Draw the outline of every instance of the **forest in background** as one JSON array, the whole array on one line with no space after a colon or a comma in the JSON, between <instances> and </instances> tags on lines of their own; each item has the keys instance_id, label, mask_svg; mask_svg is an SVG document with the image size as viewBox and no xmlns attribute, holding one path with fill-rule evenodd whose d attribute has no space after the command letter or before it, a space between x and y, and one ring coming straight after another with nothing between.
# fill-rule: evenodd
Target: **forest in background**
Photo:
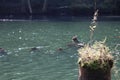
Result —
<instances>
[{"instance_id":1,"label":"forest in background","mask_svg":"<svg viewBox=\"0 0 120 80\"><path fill-rule=\"evenodd\" d=\"M114 15L119 16L120 14L120 9L119 11L120 5L120 0L0 0L0 16L9 15L18 15L18 16L22 15L26 16L24 15L39 15L56 16L63 15L70 16L68 15L77 16L87 16L93 14L95 7L100 10L100 14L103 15L108 15L108 16L112 15L112 16Z\"/></svg>"}]
</instances>

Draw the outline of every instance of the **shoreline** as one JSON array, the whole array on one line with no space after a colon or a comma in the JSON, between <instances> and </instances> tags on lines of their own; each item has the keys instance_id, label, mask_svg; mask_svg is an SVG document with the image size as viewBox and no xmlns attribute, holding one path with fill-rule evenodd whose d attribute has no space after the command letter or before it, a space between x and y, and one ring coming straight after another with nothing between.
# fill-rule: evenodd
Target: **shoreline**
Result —
<instances>
[{"instance_id":1,"label":"shoreline","mask_svg":"<svg viewBox=\"0 0 120 80\"><path fill-rule=\"evenodd\" d=\"M11 17L6 17L0 18L0 22L9 21L55 21L53 20L62 21L78 21L91 20L91 17L93 16L31 16L27 17L29 16L25 17L21 17L17 16L19 17L15 17L9 18ZM100 20L105 21L109 21L113 20L116 21L120 21L120 16L99 16L99 21L102 21Z\"/></svg>"}]
</instances>

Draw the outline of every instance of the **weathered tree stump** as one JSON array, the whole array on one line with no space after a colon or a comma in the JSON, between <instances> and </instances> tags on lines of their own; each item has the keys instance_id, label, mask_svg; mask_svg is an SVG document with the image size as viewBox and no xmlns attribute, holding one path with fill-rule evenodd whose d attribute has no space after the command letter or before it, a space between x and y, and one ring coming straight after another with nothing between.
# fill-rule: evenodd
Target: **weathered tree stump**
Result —
<instances>
[{"instance_id":1,"label":"weathered tree stump","mask_svg":"<svg viewBox=\"0 0 120 80\"><path fill-rule=\"evenodd\" d=\"M92 46L86 46L79 50L79 52L80 56L78 60L79 64L79 76L78 80L111 80L111 70L113 66L114 60L113 61L113 56L112 56L110 51L108 47L103 44L99 42L96 43Z\"/></svg>"},{"instance_id":2,"label":"weathered tree stump","mask_svg":"<svg viewBox=\"0 0 120 80\"><path fill-rule=\"evenodd\" d=\"M111 80L111 68L110 68L105 71L101 69L95 69L97 70L92 69L88 69L80 67L79 70L79 76L78 80Z\"/></svg>"}]
</instances>

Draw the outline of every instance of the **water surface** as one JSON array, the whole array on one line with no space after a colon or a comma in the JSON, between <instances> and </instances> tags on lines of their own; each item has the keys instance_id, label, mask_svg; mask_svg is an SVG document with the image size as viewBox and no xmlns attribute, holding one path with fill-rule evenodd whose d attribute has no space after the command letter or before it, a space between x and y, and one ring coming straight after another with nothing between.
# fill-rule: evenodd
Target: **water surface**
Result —
<instances>
[{"instance_id":1,"label":"water surface","mask_svg":"<svg viewBox=\"0 0 120 80\"><path fill-rule=\"evenodd\" d=\"M75 35L77 35L79 40L86 43L89 41L89 33L90 35L89 28L90 20L86 20L66 21L53 21L46 20L42 21L22 21L0 22L0 47L4 48L8 53L8 55L2 56L0 58L0 80L77 80L78 77L77 50L79 48L67 46L67 44L71 43L71 38ZM116 45L116 44L120 44L120 21L116 21L112 20L108 21L99 21L97 27L95 31L94 40L103 40L107 36L107 40L106 44L113 50ZM120 58L120 47L118 47L118 52L114 53L116 64L115 62L116 69L115 67L112 71L112 80L119 80L120 71L119 66L120 68L120 62L119 64ZM29 52L32 47L36 47L40 49L38 50L33 52ZM59 52L58 48L62 48L64 50L60 51Z\"/></svg>"}]
</instances>

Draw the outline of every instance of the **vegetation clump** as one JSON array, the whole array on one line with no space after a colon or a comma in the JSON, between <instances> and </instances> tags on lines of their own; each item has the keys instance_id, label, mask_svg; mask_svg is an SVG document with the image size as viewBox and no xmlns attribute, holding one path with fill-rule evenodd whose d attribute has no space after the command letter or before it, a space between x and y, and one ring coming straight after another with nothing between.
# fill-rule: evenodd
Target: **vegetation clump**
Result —
<instances>
[{"instance_id":1,"label":"vegetation clump","mask_svg":"<svg viewBox=\"0 0 120 80\"><path fill-rule=\"evenodd\" d=\"M99 42L97 41L95 42L94 43L94 44L90 46L91 45L86 44L88 45L86 45L82 48L78 50L79 54L79 60L78 61L81 67L85 68L94 69L94 70L99 69L106 70L112 68L113 64L113 55L112 57L111 52L109 48L109 47L106 46L104 42L100 41Z\"/></svg>"}]
</instances>

